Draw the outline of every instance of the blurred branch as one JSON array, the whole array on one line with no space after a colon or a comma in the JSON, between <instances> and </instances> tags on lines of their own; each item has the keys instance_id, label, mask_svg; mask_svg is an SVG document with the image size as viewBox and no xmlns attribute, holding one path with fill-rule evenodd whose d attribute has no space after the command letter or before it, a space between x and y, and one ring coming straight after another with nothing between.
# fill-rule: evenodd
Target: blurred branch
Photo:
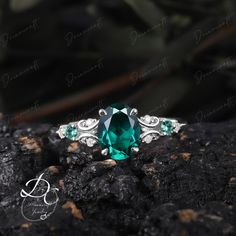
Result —
<instances>
[{"instance_id":1,"label":"blurred branch","mask_svg":"<svg viewBox=\"0 0 236 236\"><path fill-rule=\"evenodd\" d=\"M144 21L150 26L156 25L159 22L165 17L165 15L162 10L155 5L151 0L144 0L146 1L140 0L124 0L124 2L126 2L142 19Z\"/></svg>"}]
</instances>

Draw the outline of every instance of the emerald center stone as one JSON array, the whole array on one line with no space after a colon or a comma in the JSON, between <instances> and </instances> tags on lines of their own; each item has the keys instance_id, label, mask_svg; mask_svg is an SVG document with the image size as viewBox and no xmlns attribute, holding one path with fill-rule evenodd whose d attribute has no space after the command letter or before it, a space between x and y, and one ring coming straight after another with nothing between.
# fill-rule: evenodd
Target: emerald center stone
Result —
<instances>
[{"instance_id":1,"label":"emerald center stone","mask_svg":"<svg viewBox=\"0 0 236 236\"><path fill-rule=\"evenodd\" d=\"M111 158L117 160L122 160L127 158L133 155L132 147L138 147L140 143L140 138L141 128L138 120L136 116L131 114L131 108L126 105L121 104L117 103L110 106L105 109L107 114L101 117L98 126L98 137L100 145L102 149L108 149L108 152Z\"/></svg>"}]
</instances>

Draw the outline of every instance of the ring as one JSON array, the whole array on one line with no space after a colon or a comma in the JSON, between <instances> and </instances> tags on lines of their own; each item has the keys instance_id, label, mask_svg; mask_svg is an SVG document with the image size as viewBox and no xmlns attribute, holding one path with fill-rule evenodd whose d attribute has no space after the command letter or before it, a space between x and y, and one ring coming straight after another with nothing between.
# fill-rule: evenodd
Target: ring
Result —
<instances>
[{"instance_id":1,"label":"ring","mask_svg":"<svg viewBox=\"0 0 236 236\"><path fill-rule=\"evenodd\" d=\"M61 139L67 138L73 141L77 141L90 147L99 144L101 148L101 154L104 156L108 156L115 160L122 160L132 156L135 153L139 152L139 149L141 142L145 143L149 143L152 141L157 139L162 136L169 136L174 133L178 133L182 126L187 124L177 122L179 120L146 115L139 118L138 116L138 110L135 108L131 108L124 104L116 103L104 109L100 109L99 112L100 119L86 119L60 126L57 132Z\"/></svg>"}]
</instances>

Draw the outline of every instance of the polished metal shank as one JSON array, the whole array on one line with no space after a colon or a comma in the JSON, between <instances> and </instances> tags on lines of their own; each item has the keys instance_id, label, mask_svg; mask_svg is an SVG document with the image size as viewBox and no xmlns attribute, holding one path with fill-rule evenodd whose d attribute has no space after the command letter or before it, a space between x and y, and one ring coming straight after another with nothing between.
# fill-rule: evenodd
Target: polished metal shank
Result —
<instances>
[{"instance_id":1,"label":"polished metal shank","mask_svg":"<svg viewBox=\"0 0 236 236\"><path fill-rule=\"evenodd\" d=\"M140 138L142 142L149 143L154 140L157 140L159 137L168 135L163 131L161 126L163 122L167 120L170 121L173 127L173 133L178 133L181 127L185 125L184 123L179 123L178 120L160 117L145 115L145 116L138 118L139 123L141 127L141 133ZM61 139L66 138L66 130L69 124L70 125L77 128L77 134L73 141L78 141L81 143L85 144L90 147L92 147L98 143L98 138L97 131L99 120L90 118L86 120L81 120L76 122L72 122L66 125L61 125L57 133ZM106 111L102 109L98 112L100 116L106 115ZM132 113L134 115L138 113L137 109L133 108ZM106 155L106 150L103 150L103 155Z\"/></svg>"}]
</instances>

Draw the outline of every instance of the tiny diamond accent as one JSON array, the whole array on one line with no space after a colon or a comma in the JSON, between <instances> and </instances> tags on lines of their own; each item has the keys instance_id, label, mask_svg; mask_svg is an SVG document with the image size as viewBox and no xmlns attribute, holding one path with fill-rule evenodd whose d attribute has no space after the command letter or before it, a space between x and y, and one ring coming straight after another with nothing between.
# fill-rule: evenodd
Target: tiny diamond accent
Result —
<instances>
[{"instance_id":1,"label":"tiny diamond accent","mask_svg":"<svg viewBox=\"0 0 236 236\"><path fill-rule=\"evenodd\" d=\"M87 118L85 125L86 123L87 128L88 127L94 123L94 120L90 118L88 120Z\"/></svg>"},{"instance_id":2,"label":"tiny diamond accent","mask_svg":"<svg viewBox=\"0 0 236 236\"><path fill-rule=\"evenodd\" d=\"M97 141L91 138L87 138L86 141L87 146L89 147L93 147L95 144L96 142Z\"/></svg>"},{"instance_id":3,"label":"tiny diamond accent","mask_svg":"<svg viewBox=\"0 0 236 236\"><path fill-rule=\"evenodd\" d=\"M144 116L144 121L149 124L151 123L151 116L147 115Z\"/></svg>"},{"instance_id":4,"label":"tiny diamond accent","mask_svg":"<svg viewBox=\"0 0 236 236\"><path fill-rule=\"evenodd\" d=\"M148 135L144 138L144 142L148 144L151 143L151 142L153 139L152 135Z\"/></svg>"},{"instance_id":5,"label":"tiny diamond accent","mask_svg":"<svg viewBox=\"0 0 236 236\"><path fill-rule=\"evenodd\" d=\"M86 138L82 138L80 141L81 143L86 144L88 144L86 142Z\"/></svg>"}]
</instances>

